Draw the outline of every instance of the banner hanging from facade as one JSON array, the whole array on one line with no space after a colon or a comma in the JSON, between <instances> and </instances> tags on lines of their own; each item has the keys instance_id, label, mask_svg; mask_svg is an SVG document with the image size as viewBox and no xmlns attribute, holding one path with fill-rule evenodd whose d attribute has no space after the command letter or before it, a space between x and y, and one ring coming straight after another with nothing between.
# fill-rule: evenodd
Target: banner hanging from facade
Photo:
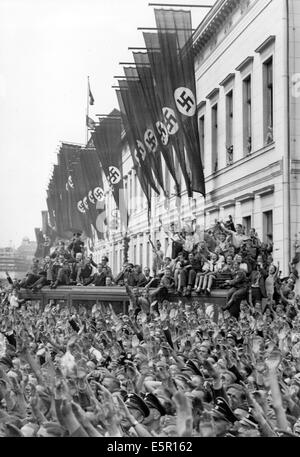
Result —
<instances>
[{"instance_id":1,"label":"banner hanging from facade","mask_svg":"<svg viewBox=\"0 0 300 457\"><path fill-rule=\"evenodd\" d=\"M195 78L194 59L192 41L192 23L190 11L175 10L155 9L155 18L158 31L159 45L161 51L163 70L165 73L165 78L169 85L171 90L176 108L176 116L183 131L184 143L186 154L186 158L189 166L192 190L205 196L205 185L200 146L197 116L196 89Z\"/></svg>"},{"instance_id":2,"label":"banner hanging from facade","mask_svg":"<svg viewBox=\"0 0 300 457\"><path fill-rule=\"evenodd\" d=\"M80 162L84 180L86 184L88 198L88 202L90 210L89 212L92 220L92 224L96 231L99 238L103 240L105 231L104 225L99 224L99 220L98 216L105 212L105 195L103 187L102 172L103 172L102 167L95 149L84 149L80 151ZM105 217L102 217L103 221L104 224Z\"/></svg>"},{"instance_id":3,"label":"banner hanging from facade","mask_svg":"<svg viewBox=\"0 0 300 457\"><path fill-rule=\"evenodd\" d=\"M165 187L163 177L161 155L157 136L153 126L151 117L137 71L136 67L124 67L124 72L127 79L127 84L131 101L135 115L135 121L142 136L143 143L146 149L145 163L149 164L156 179L157 183L164 192Z\"/></svg>"},{"instance_id":4,"label":"banner hanging from facade","mask_svg":"<svg viewBox=\"0 0 300 457\"><path fill-rule=\"evenodd\" d=\"M100 124L96 126L95 130L92 134L93 142L107 180L112 190L113 195L117 208L120 212L120 217L123 225L127 230L128 218L127 204L125 199L124 190L122 164L122 149L121 136L122 130L121 115L118 110L114 109L108 116L101 120Z\"/></svg>"},{"instance_id":5,"label":"banner hanging from facade","mask_svg":"<svg viewBox=\"0 0 300 457\"><path fill-rule=\"evenodd\" d=\"M127 140L133 162L134 167L143 192L146 198L148 206L148 212L151 207L151 188L150 181L153 182L153 186L155 186L152 174L150 178L151 170L147 169L142 159L138 153L138 149L139 145L137 142L138 134L137 129L135 124L130 125L128 117L131 112L131 108L128 90L126 81L119 81L119 90L116 90L116 93L119 105L126 136L126 140Z\"/></svg>"},{"instance_id":6,"label":"banner hanging from facade","mask_svg":"<svg viewBox=\"0 0 300 457\"><path fill-rule=\"evenodd\" d=\"M176 110L176 106L171 85L168 76L168 67L164 61L163 63L163 55L161 51L159 38L157 33L144 32L143 35L151 67L151 71L155 82L156 93L159 100L159 104L162 106L161 110L163 123L167 130L168 138L168 142L172 145L184 179L189 198L192 196L191 181L191 177L187 169L187 163L184 151L184 136Z\"/></svg>"},{"instance_id":7,"label":"banner hanging from facade","mask_svg":"<svg viewBox=\"0 0 300 457\"><path fill-rule=\"evenodd\" d=\"M134 52L133 55L136 65L136 69L142 89L146 105L151 121L152 129L157 139L158 145L158 150L162 155L165 161L166 166L174 180L176 189L176 194L180 195L180 176L177 169L176 171L172 145L169 141L167 129L163 121L162 106L155 87L155 82L152 74L149 57L147 53L138 52Z\"/></svg>"}]
</instances>

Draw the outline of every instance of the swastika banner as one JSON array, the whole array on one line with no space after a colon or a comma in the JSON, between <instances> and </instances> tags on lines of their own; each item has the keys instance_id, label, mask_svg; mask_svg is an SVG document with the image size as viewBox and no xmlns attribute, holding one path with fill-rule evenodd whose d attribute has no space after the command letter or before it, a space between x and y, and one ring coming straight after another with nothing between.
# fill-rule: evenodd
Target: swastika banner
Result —
<instances>
[{"instance_id":1,"label":"swastika banner","mask_svg":"<svg viewBox=\"0 0 300 457\"><path fill-rule=\"evenodd\" d=\"M169 86L169 90L172 94L175 107L175 112L179 125L183 132L184 144L188 169L191 179L191 186L193 191L198 192L205 196L205 185L200 146L197 116L196 89L192 37L192 23L190 11L177 10L155 9L155 16L158 33L159 45L162 56L162 62L165 81Z\"/></svg>"},{"instance_id":2,"label":"swastika banner","mask_svg":"<svg viewBox=\"0 0 300 457\"><path fill-rule=\"evenodd\" d=\"M169 147L171 147L175 154L174 161L177 166L175 166L177 181L180 184L180 176L178 162L182 173L188 194L191 198L192 194L191 185L191 179L188 173L186 159L184 151L183 135L183 131L180 127L179 119L176 113L176 105L174 100L173 93L168 74L169 70L163 56L162 50L160 48L160 43L158 33L143 32L143 35L151 68L152 75L155 82L156 93L156 97L160 106L161 114L161 120L166 128L169 139Z\"/></svg>"},{"instance_id":3,"label":"swastika banner","mask_svg":"<svg viewBox=\"0 0 300 457\"><path fill-rule=\"evenodd\" d=\"M116 93L119 105L123 123L126 134L126 139L128 143L135 170L142 189L147 201L149 211L151 207L151 190L150 179L154 186L155 185L152 177L146 167L144 161L146 154L145 148L143 144L138 138L139 133L136 124L129 122L130 116L134 116L131 113L132 108L130 102L129 94L127 86L127 81L119 81L119 90L116 90Z\"/></svg>"},{"instance_id":4,"label":"swastika banner","mask_svg":"<svg viewBox=\"0 0 300 457\"><path fill-rule=\"evenodd\" d=\"M106 118L102 119L100 123L92 134L92 138L95 146L99 161L100 161L107 180L112 190L117 209L120 209L120 196L124 194L123 190L124 186L123 182L122 159L122 152L121 135L122 131L121 114L117 109L114 109ZM128 218L128 214L127 209L125 212L124 202L122 202L122 222L127 228Z\"/></svg>"}]
</instances>

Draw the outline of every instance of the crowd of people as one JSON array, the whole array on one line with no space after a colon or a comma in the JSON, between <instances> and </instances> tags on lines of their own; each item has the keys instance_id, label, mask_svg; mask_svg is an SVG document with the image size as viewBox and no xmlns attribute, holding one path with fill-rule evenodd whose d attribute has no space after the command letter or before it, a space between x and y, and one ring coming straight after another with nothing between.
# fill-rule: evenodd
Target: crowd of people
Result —
<instances>
[{"instance_id":1,"label":"crowd of people","mask_svg":"<svg viewBox=\"0 0 300 457\"><path fill-rule=\"evenodd\" d=\"M274 263L272 239L262 243L253 228L246 234L242 227L230 218L225 223L216 221L213 228L203 233L199 227L177 230L175 226L164 227L169 239L168 252L163 252L159 240L153 247L152 269L126 262L119 274L113 276L107 257L103 256L99 264L94 263L92 256L84 255L84 243L78 233L67 247L63 241L44 259L34 262L31 270L22 281L14 281L7 274L8 284L3 286L0 313L0 436L153 437L161 436L200 437L259 437L300 436L300 297L295 292L298 279L297 256L291 261L289 275L283 278L279 265ZM91 286L117 285L126 287L130 304L127 314L116 314L112 304L79 305L68 307L51 300L44 309L38 301L19 299L18 292L24 287L35 291L46 286L54 288L68 284ZM213 288L223 288L227 297L225 306L209 305Z\"/></svg>"}]
</instances>

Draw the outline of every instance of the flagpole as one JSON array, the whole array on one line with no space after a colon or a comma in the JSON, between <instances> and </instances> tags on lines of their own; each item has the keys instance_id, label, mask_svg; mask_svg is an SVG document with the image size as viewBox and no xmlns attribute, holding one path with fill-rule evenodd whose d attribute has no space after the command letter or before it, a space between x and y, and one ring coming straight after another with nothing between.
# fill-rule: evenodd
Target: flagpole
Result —
<instances>
[{"instance_id":1,"label":"flagpole","mask_svg":"<svg viewBox=\"0 0 300 457\"><path fill-rule=\"evenodd\" d=\"M89 76L87 76L87 100L86 117L85 123L86 127L86 145L88 142L88 122L87 122L89 115Z\"/></svg>"}]
</instances>

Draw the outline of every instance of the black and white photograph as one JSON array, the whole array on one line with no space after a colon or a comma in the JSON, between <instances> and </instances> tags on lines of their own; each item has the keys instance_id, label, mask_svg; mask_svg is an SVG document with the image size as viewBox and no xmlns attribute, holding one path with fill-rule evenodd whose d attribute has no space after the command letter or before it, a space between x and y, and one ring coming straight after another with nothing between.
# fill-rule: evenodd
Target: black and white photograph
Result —
<instances>
[{"instance_id":1,"label":"black and white photograph","mask_svg":"<svg viewBox=\"0 0 300 457\"><path fill-rule=\"evenodd\" d=\"M0 436L15 442L21 437L40 438L103 438L95 444L102 455L195 454L205 443L244 444L251 438L300 438L300 0L179 0L156 3L147 0L0 0L0 295Z\"/></svg>"}]
</instances>

